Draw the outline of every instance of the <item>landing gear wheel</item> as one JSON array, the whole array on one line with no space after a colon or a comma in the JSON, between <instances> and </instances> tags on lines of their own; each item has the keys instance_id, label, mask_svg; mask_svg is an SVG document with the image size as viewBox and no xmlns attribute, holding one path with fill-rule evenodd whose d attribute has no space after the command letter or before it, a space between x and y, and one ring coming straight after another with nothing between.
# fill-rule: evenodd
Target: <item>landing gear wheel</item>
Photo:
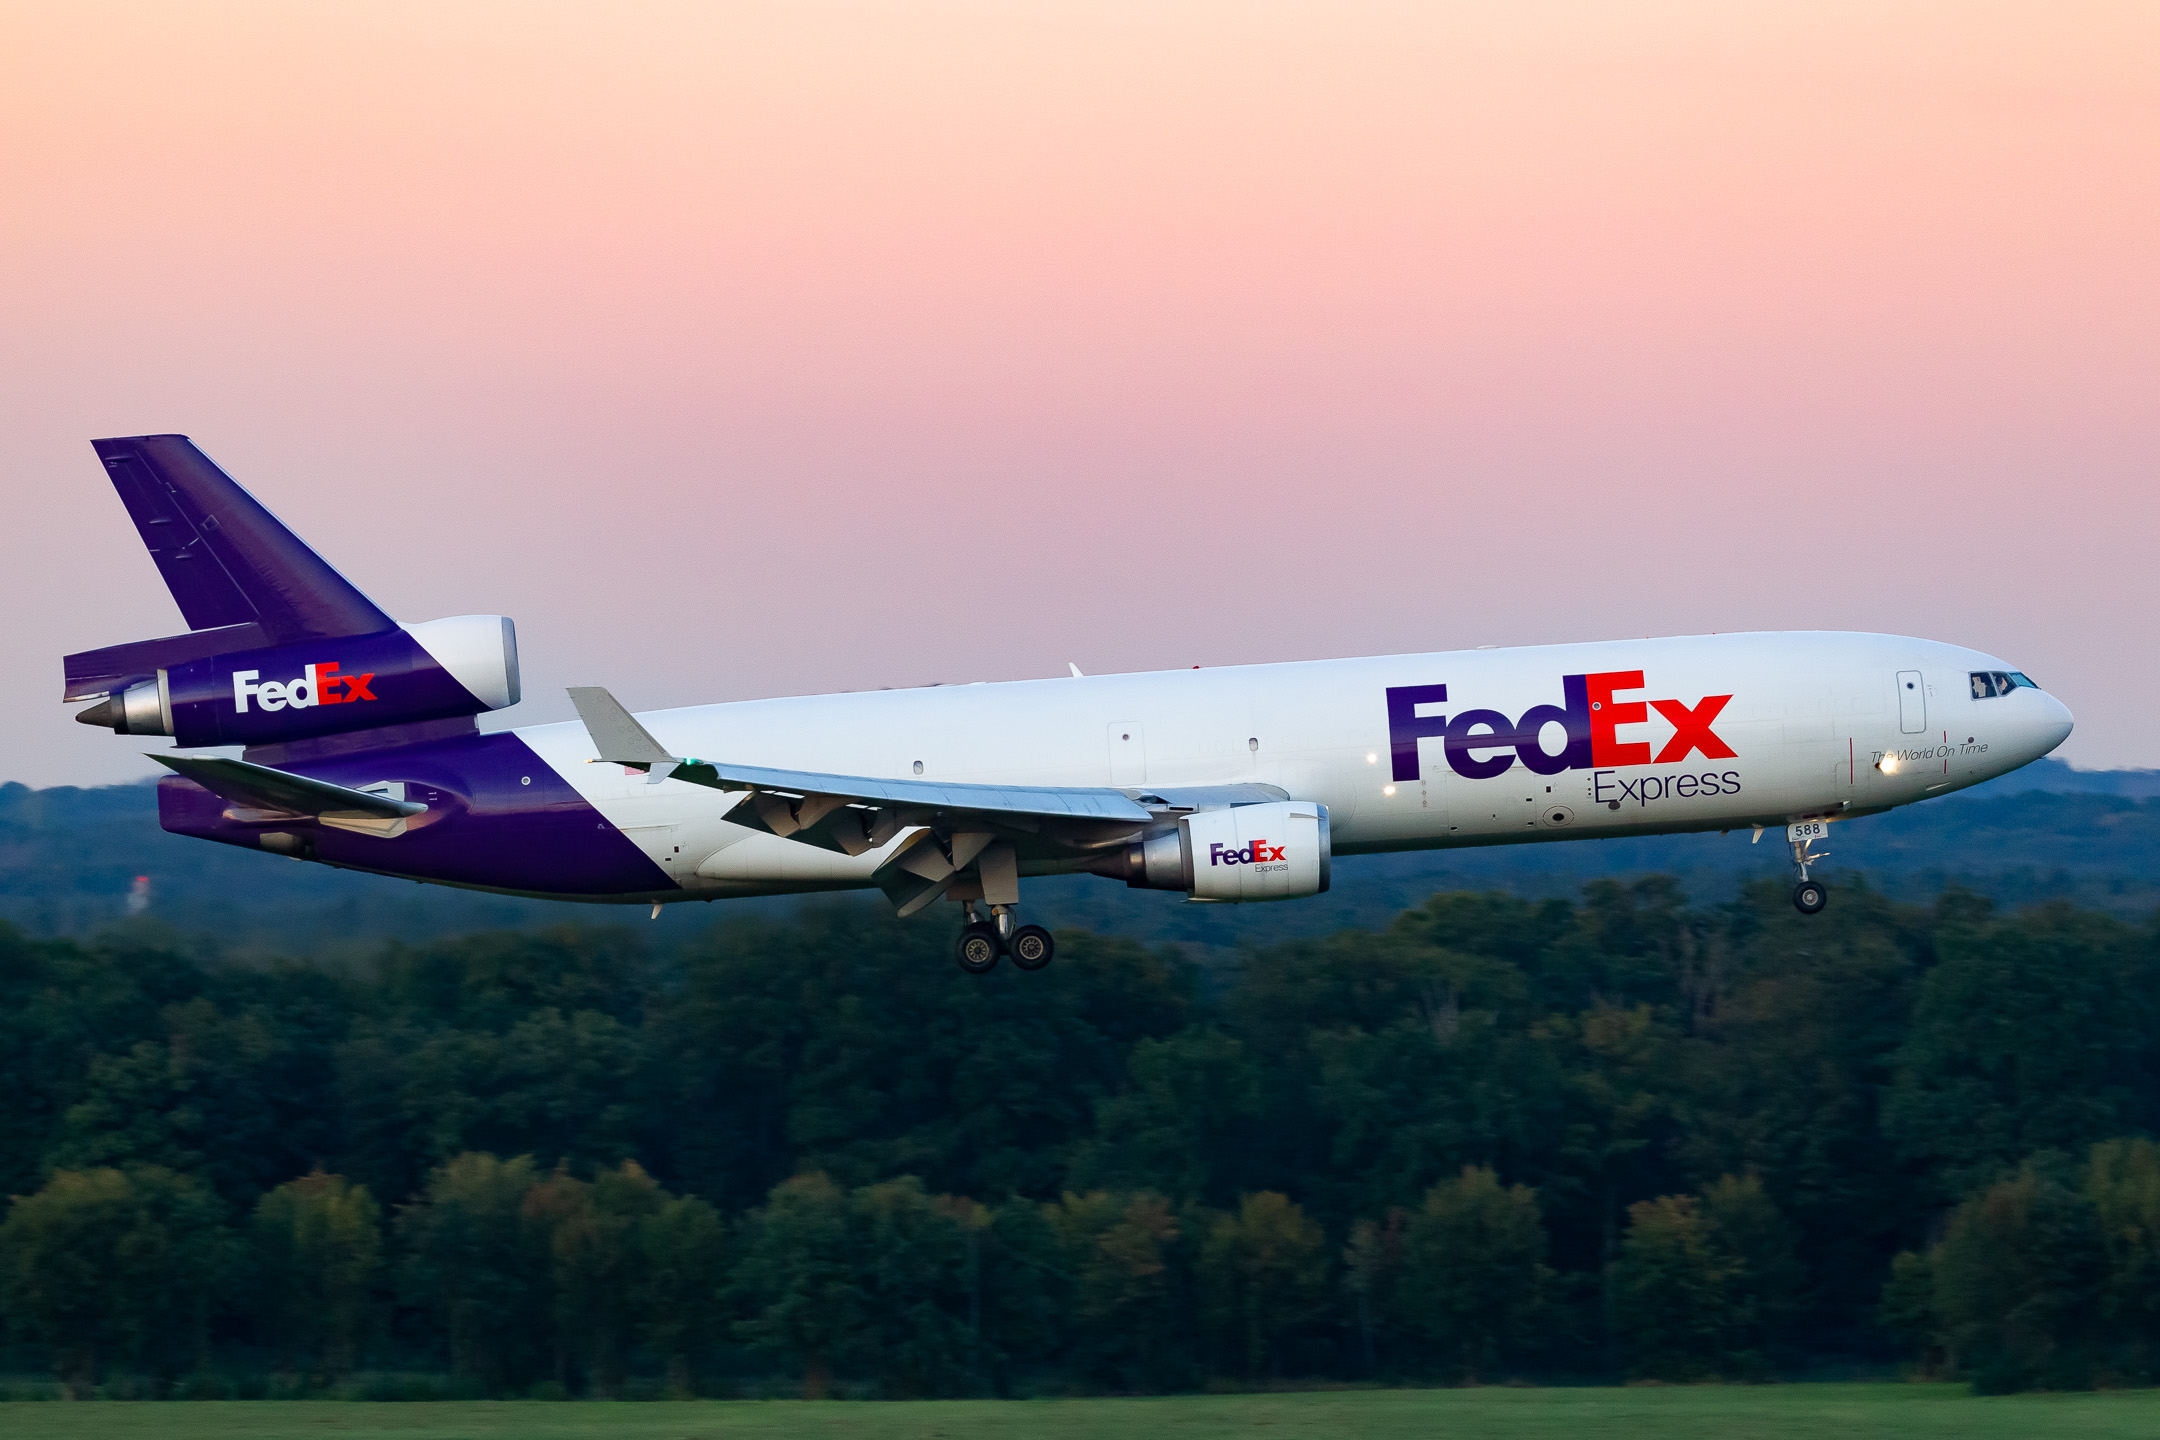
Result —
<instances>
[{"instance_id":1,"label":"landing gear wheel","mask_svg":"<svg viewBox=\"0 0 2160 1440\"><path fill-rule=\"evenodd\" d=\"M1008 941L1009 954L1015 966L1026 971L1037 971L1049 964L1054 954L1054 941L1049 931L1039 925L1027 924L1016 929Z\"/></svg>"},{"instance_id":2,"label":"landing gear wheel","mask_svg":"<svg viewBox=\"0 0 2160 1440\"><path fill-rule=\"evenodd\" d=\"M1003 942L994 924L980 921L966 925L961 931L956 944L956 959L961 968L971 974L984 974L994 969L1004 949Z\"/></svg>"},{"instance_id":3,"label":"landing gear wheel","mask_svg":"<svg viewBox=\"0 0 2160 1440\"><path fill-rule=\"evenodd\" d=\"M1823 910L1827 901L1826 888L1819 882L1807 880L1796 884L1792 897L1795 908L1802 914L1813 915Z\"/></svg>"}]
</instances>

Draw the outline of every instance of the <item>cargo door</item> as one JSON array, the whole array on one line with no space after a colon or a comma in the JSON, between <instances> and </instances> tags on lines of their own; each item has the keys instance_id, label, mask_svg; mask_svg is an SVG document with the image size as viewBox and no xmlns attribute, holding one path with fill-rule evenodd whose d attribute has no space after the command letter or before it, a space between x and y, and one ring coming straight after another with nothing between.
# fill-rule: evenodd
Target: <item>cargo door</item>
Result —
<instances>
[{"instance_id":1,"label":"cargo door","mask_svg":"<svg viewBox=\"0 0 2160 1440\"><path fill-rule=\"evenodd\" d=\"M1898 672L1897 679L1901 732L1905 734L1920 734L1927 730L1925 691L1921 672L1914 670Z\"/></svg>"}]
</instances>

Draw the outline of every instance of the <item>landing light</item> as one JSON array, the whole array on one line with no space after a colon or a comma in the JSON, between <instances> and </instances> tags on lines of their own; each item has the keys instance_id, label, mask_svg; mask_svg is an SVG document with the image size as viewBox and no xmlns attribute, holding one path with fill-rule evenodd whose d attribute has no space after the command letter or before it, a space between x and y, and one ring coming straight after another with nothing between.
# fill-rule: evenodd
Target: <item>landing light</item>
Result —
<instances>
[{"instance_id":1,"label":"landing light","mask_svg":"<svg viewBox=\"0 0 2160 1440\"><path fill-rule=\"evenodd\" d=\"M1395 786L1388 785L1383 788L1383 796L1391 796L1395 794Z\"/></svg>"},{"instance_id":2,"label":"landing light","mask_svg":"<svg viewBox=\"0 0 2160 1440\"><path fill-rule=\"evenodd\" d=\"M1897 773L1899 766L1898 758L1893 755L1886 755L1877 762L1877 767L1881 773L1888 775Z\"/></svg>"},{"instance_id":3,"label":"landing light","mask_svg":"<svg viewBox=\"0 0 2160 1440\"><path fill-rule=\"evenodd\" d=\"M1369 753L1367 757L1367 763L1369 764L1376 763L1377 759L1376 753Z\"/></svg>"}]
</instances>

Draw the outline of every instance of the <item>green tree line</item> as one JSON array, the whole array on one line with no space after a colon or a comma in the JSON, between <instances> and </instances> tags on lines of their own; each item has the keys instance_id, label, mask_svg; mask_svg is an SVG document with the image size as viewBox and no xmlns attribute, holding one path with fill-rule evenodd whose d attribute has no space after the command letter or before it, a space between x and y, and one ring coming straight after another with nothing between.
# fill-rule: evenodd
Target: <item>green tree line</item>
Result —
<instances>
[{"instance_id":1,"label":"green tree line","mask_svg":"<svg viewBox=\"0 0 2160 1440\"><path fill-rule=\"evenodd\" d=\"M2002 916L1960 891L1919 909L1849 885L1823 916L1795 917L1773 887L1706 908L1658 879L1589 885L1578 902L1439 894L1385 928L1201 956L1071 932L1048 971L966 977L948 963L944 933L852 904L809 905L794 923L728 922L686 945L651 952L625 928L492 933L382 951L360 967L231 961L200 941L137 926L83 944L0 934L0 1186L15 1197L0 1228L0 1304L15 1369L47 1368L80 1394L131 1375L157 1388L274 1376L289 1392L388 1370L440 1371L472 1394L722 1393L756 1387L901 1395L1179 1389L1221 1379L1761 1378L1820 1363L1915 1363L1992 1388L2147 1380L2160 1362L2160 1051L2156 931L2060 906Z\"/></svg>"}]
</instances>

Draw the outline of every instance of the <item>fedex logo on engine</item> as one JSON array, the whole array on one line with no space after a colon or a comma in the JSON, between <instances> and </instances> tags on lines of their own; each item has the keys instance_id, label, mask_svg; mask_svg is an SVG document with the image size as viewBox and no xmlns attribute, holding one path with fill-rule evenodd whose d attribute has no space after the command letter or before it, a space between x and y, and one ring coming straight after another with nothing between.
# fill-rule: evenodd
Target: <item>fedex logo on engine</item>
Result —
<instances>
[{"instance_id":1,"label":"fedex logo on engine","mask_svg":"<svg viewBox=\"0 0 2160 1440\"><path fill-rule=\"evenodd\" d=\"M1563 705L1535 705L1515 720L1493 709L1471 708L1450 715L1419 713L1448 702L1447 685L1388 687L1386 693L1393 780L1404 783L1421 779L1419 740L1440 737L1448 767L1467 779L1488 779L1506 772L1518 759L1535 774L1554 775L1564 771L1678 763L1696 753L1713 760L1736 758L1736 753L1711 727L1733 696L1707 695L1691 706L1677 699L1619 699L1621 694L1646 688L1641 670L1562 676ZM1650 741L1622 738L1621 731L1647 722L1652 708L1674 727L1674 733L1654 755ZM1559 750L1546 750L1543 740L1548 727L1558 725L1566 738Z\"/></svg>"},{"instance_id":2,"label":"fedex logo on engine","mask_svg":"<svg viewBox=\"0 0 2160 1440\"><path fill-rule=\"evenodd\" d=\"M323 705L377 700L370 687L376 673L339 674L339 662L306 665L302 676L286 681L259 681L259 670L242 670L233 672L233 698L237 714L249 713L251 697L260 712L273 712L287 708L302 709Z\"/></svg>"},{"instance_id":3,"label":"fedex logo on engine","mask_svg":"<svg viewBox=\"0 0 2160 1440\"><path fill-rule=\"evenodd\" d=\"M1275 846L1262 839L1257 839L1240 848L1217 843L1210 845L1210 865L1266 865L1285 862L1285 846Z\"/></svg>"}]
</instances>

